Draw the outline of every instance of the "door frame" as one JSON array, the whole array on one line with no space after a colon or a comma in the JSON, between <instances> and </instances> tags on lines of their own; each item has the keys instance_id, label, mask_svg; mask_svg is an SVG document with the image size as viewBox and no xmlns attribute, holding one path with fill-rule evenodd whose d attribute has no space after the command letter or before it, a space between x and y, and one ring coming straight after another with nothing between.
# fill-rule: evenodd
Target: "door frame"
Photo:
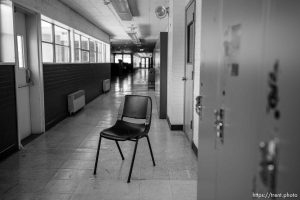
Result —
<instances>
[{"instance_id":1,"label":"door frame","mask_svg":"<svg viewBox=\"0 0 300 200\"><path fill-rule=\"evenodd\" d=\"M192 95L192 102L194 102L194 77L195 71L194 73L195 68L194 63L195 65L195 42L196 18L195 20L196 12L196 0L190 0L186 6L185 9L185 13L184 18L185 16L184 29L184 77L186 77L186 73L187 55L187 16L186 18L188 8L190 7L193 2L194 4L194 12L193 21L194 25L193 32L194 39L193 48L194 49L192 61L193 65L193 72ZM185 106L186 102L185 98L186 90L186 81L184 81L183 104L184 111L183 109L183 131L186 135L188 139L189 139L188 135L185 130ZM192 133L191 144L193 143L194 127L194 103L192 103L192 119L193 123L191 129L192 129Z\"/></svg>"},{"instance_id":2,"label":"door frame","mask_svg":"<svg viewBox=\"0 0 300 200\"><path fill-rule=\"evenodd\" d=\"M15 70L19 70L18 59L17 38L16 27L16 19L14 14L18 9L30 18L25 19L26 23L28 21L30 25L26 25L26 38L23 39L26 40L26 54L27 66L23 70L30 69L31 73L31 79L34 83L29 85L30 119L31 117L31 134L40 134L45 132L45 121L44 98L44 94L43 71L42 54L41 31L41 14L22 5L14 2L12 3L13 11L14 44L15 60ZM18 137L19 149L22 148L20 133L18 126ZM18 96L18 86L16 83L15 87L16 95L16 103ZM17 105L17 113L20 111ZM32 41L29 44L28 40Z\"/></svg>"}]
</instances>

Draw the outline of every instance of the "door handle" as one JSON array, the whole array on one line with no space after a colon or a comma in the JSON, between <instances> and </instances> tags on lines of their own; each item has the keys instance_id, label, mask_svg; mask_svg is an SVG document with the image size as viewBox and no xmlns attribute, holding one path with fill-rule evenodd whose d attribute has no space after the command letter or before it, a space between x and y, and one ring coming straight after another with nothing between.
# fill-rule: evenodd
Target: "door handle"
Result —
<instances>
[{"instance_id":1,"label":"door handle","mask_svg":"<svg viewBox=\"0 0 300 200\"><path fill-rule=\"evenodd\" d=\"M182 81L186 81L188 79L186 77L182 77Z\"/></svg>"}]
</instances>

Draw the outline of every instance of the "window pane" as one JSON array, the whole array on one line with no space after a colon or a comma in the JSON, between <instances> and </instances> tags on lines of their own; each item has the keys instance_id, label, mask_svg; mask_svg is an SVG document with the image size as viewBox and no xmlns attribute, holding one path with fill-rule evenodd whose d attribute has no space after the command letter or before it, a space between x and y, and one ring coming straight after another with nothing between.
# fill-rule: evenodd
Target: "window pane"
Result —
<instances>
[{"instance_id":1,"label":"window pane","mask_svg":"<svg viewBox=\"0 0 300 200\"><path fill-rule=\"evenodd\" d=\"M123 61L124 63L128 63L131 64L131 55L127 54L124 54L123 57Z\"/></svg>"},{"instance_id":2,"label":"window pane","mask_svg":"<svg viewBox=\"0 0 300 200\"><path fill-rule=\"evenodd\" d=\"M24 52L24 45L23 36L19 35L17 35L17 42L18 56L18 60L19 66L20 68L24 68L25 67Z\"/></svg>"},{"instance_id":3,"label":"window pane","mask_svg":"<svg viewBox=\"0 0 300 200\"><path fill-rule=\"evenodd\" d=\"M102 56L103 54L103 61L105 64L106 60L106 44L104 44L103 47ZM122 58L121 57L121 59L122 59Z\"/></svg>"},{"instance_id":4,"label":"window pane","mask_svg":"<svg viewBox=\"0 0 300 200\"><path fill-rule=\"evenodd\" d=\"M81 51L81 55L82 57L81 58L82 62L89 62L89 52L87 51Z\"/></svg>"},{"instance_id":5,"label":"window pane","mask_svg":"<svg viewBox=\"0 0 300 200\"><path fill-rule=\"evenodd\" d=\"M89 42L88 38L82 36L81 39L81 48L85 50L89 50Z\"/></svg>"},{"instance_id":6,"label":"window pane","mask_svg":"<svg viewBox=\"0 0 300 200\"><path fill-rule=\"evenodd\" d=\"M102 54L100 53L98 53L97 62L100 63L102 62Z\"/></svg>"},{"instance_id":7,"label":"window pane","mask_svg":"<svg viewBox=\"0 0 300 200\"><path fill-rule=\"evenodd\" d=\"M76 62L80 62L81 61L80 52L81 52L80 49L75 49L74 52L74 61Z\"/></svg>"},{"instance_id":8,"label":"window pane","mask_svg":"<svg viewBox=\"0 0 300 200\"><path fill-rule=\"evenodd\" d=\"M90 51L96 51L95 44L95 42L91 40L90 41Z\"/></svg>"},{"instance_id":9,"label":"window pane","mask_svg":"<svg viewBox=\"0 0 300 200\"><path fill-rule=\"evenodd\" d=\"M122 54L115 54L115 63L119 63L119 60L122 60Z\"/></svg>"},{"instance_id":10,"label":"window pane","mask_svg":"<svg viewBox=\"0 0 300 200\"><path fill-rule=\"evenodd\" d=\"M101 43L97 43L97 49L98 53L102 53L102 44Z\"/></svg>"},{"instance_id":11,"label":"window pane","mask_svg":"<svg viewBox=\"0 0 300 200\"><path fill-rule=\"evenodd\" d=\"M41 27L42 37L42 41L51 42L52 42L53 38L52 40L53 37L52 32L53 34L52 29L52 24L44 21L41 21Z\"/></svg>"},{"instance_id":12,"label":"window pane","mask_svg":"<svg viewBox=\"0 0 300 200\"><path fill-rule=\"evenodd\" d=\"M63 28L56 26L55 27L55 43L58 44L69 46L69 31Z\"/></svg>"},{"instance_id":13,"label":"window pane","mask_svg":"<svg viewBox=\"0 0 300 200\"><path fill-rule=\"evenodd\" d=\"M91 52L90 55L90 61L91 63L95 63L96 61L96 52Z\"/></svg>"},{"instance_id":14,"label":"window pane","mask_svg":"<svg viewBox=\"0 0 300 200\"><path fill-rule=\"evenodd\" d=\"M80 35L76 34L74 34L74 47L76 48L80 48Z\"/></svg>"},{"instance_id":15,"label":"window pane","mask_svg":"<svg viewBox=\"0 0 300 200\"><path fill-rule=\"evenodd\" d=\"M56 45L55 47L56 55L55 53L56 57L56 62L60 63L61 62L69 62L69 47L67 47Z\"/></svg>"},{"instance_id":16,"label":"window pane","mask_svg":"<svg viewBox=\"0 0 300 200\"><path fill-rule=\"evenodd\" d=\"M97 43L97 46L98 58L97 62L101 63L103 59L102 58L102 43Z\"/></svg>"},{"instance_id":17,"label":"window pane","mask_svg":"<svg viewBox=\"0 0 300 200\"><path fill-rule=\"evenodd\" d=\"M53 62L53 45L48 43L42 43L42 52L43 62Z\"/></svg>"},{"instance_id":18,"label":"window pane","mask_svg":"<svg viewBox=\"0 0 300 200\"><path fill-rule=\"evenodd\" d=\"M188 25L187 30L187 62L189 63L193 62L194 48L194 29L193 31L194 27L194 23L192 23Z\"/></svg>"}]
</instances>

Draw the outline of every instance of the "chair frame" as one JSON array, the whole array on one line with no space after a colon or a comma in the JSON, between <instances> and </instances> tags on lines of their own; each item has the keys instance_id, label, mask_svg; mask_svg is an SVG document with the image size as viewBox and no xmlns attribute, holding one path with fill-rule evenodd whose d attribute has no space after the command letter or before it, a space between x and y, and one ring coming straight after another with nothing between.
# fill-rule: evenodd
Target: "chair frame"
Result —
<instances>
[{"instance_id":1,"label":"chair frame","mask_svg":"<svg viewBox=\"0 0 300 200\"><path fill-rule=\"evenodd\" d=\"M151 145L148 134L150 129L152 116L152 101L151 97L147 96L135 95L126 95L124 100L123 103L125 102L126 96L132 96L147 97L150 102L150 116L146 116L145 121L146 119L144 135L133 138L130 138L125 140L121 139L112 139L101 135L102 131L100 133L96 157L94 169L94 175L96 175L98 162L98 158L99 156L101 143L102 137L111 140L115 140L116 144L122 159L123 160L125 159L121 149L119 145L118 141L134 141L135 143L135 145L131 163L128 177L127 182L128 183L130 183L132 171L135 159L136 153L137 148L139 139L146 137L147 139L148 144L152 160L153 164L153 166L156 166L153 154ZM122 114L117 119L123 121L123 110L118 114ZM122 107L121 105L120 109L124 109ZM148 101L147 104L149 103ZM148 119L146 118L149 117Z\"/></svg>"}]
</instances>

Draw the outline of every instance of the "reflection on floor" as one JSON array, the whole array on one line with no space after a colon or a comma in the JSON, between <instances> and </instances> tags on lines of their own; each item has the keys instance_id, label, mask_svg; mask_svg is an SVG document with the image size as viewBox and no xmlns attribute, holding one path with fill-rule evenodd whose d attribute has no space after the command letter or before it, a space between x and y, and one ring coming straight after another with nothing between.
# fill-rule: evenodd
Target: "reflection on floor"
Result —
<instances>
[{"instance_id":1,"label":"reflection on floor","mask_svg":"<svg viewBox=\"0 0 300 200\"><path fill-rule=\"evenodd\" d=\"M140 140L133 170L131 183L126 183L130 163L134 145L132 142L119 142L125 157L123 163L114 142L104 139L101 146L97 175L95 177L92 172L98 140L100 130L113 124L116 118L118 107L124 94L136 94L149 95L154 98L154 91L148 91L147 82L147 70L143 69L138 71L132 76L117 80L109 93L100 96L89 104L83 110L73 117L69 117L47 132L30 143L22 150L0 163L0 199L7 199L26 200L30 199L53 200L77 199L88 200L125 200L161 200L196 200L197 163L196 158L183 132L177 131L170 131L165 120L159 120L154 100L153 121L149 135L152 145L157 166L153 167L146 139Z\"/></svg>"}]
</instances>

